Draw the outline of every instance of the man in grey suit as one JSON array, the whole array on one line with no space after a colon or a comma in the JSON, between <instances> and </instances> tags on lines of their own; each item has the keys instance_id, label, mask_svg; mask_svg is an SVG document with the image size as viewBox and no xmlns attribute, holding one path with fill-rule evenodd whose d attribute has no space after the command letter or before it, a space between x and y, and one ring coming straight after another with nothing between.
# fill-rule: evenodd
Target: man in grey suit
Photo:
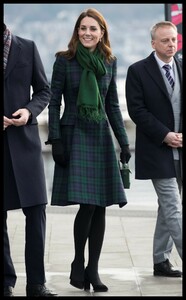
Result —
<instances>
[{"instance_id":1,"label":"man in grey suit","mask_svg":"<svg viewBox=\"0 0 186 300\"><path fill-rule=\"evenodd\" d=\"M163 21L154 25L151 30L151 44L154 51L146 58L131 65L128 70L126 81L126 96L128 111L131 118L136 125L135 160L135 179L151 179L158 198L158 205L157 220L154 234L153 245L153 258L154 268L153 272L154 276L178 277L182 277L182 272L174 269L170 261L170 256L174 244L175 246L181 259L182 259L182 205L181 201L182 183L182 71L181 64L175 56L177 49L177 29L175 25L168 21Z\"/></svg>"},{"instance_id":2,"label":"man in grey suit","mask_svg":"<svg viewBox=\"0 0 186 300\"><path fill-rule=\"evenodd\" d=\"M8 211L21 208L25 216L25 257L26 279L26 296L31 297L43 297L56 296L56 294L46 288L45 283L44 254L45 244L46 218L46 211L47 197L43 161L42 157L41 144L39 136L37 117L48 104L50 97L50 90L41 60L36 46L34 42L14 35L10 31L4 23L4 54L3 58L4 66L4 113L3 122L4 130L3 134L4 144L4 213L4 297L14 296L13 289L17 281L17 277L11 256L7 225ZM31 95L31 86L33 92Z\"/></svg>"}]
</instances>

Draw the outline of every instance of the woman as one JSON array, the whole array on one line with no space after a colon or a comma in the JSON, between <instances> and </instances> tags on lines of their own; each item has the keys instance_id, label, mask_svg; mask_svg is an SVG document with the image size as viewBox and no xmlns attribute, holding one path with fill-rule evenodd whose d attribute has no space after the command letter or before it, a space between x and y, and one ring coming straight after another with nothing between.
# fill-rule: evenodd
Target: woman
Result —
<instances>
[{"instance_id":1,"label":"woman","mask_svg":"<svg viewBox=\"0 0 186 300\"><path fill-rule=\"evenodd\" d=\"M54 64L51 85L52 95L49 107L49 135L47 144L52 144L52 153L55 165L51 205L63 206L68 205L81 204L74 223L74 234L75 256L71 266L70 284L77 288L89 290L91 284L95 292L104 292L109 289L101 282L98 271L98 263L102 247L105 229L105 208L110 205L117 204L121 207L125 205L127 201L120 174L113 141L109 127L109 121L122 150L120 156L122 163L128 162L131 156L129 149L129 143L118 102L116 82L116 60L111 51L106 22L101 14L94 8L81 13L76 22L71 40L68 45L68 50L56 53L56 60ZM87 267L83 266L85 262L84 251L88 238L89 256ZM62 101L62 95L64 100L64 111L61 118L60 113Z\"/></svg>"}]
</instances>

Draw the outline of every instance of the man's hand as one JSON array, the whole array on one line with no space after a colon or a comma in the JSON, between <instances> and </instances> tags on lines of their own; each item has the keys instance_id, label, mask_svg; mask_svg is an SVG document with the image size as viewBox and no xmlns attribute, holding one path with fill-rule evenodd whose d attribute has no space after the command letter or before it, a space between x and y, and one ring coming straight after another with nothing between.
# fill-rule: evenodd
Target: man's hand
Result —
<instances>
[{"instance_id":1,"label":"man's hand","mask_svg":"<svg viewBox=\"0 0 186 300\"><path fill-rule=\"evenodd\" d=\"M3 116L3 130L5 130L8 126L13 125L13 123L12 119L10 119L5 116Z\"/></svg>"},{"instance_id":2,"label":"man's hand","mask_svg":"<svg viewBox=\"0 0 186 300\"><path fill-rule=\"evenodd\" d=\"M165 143L169 146L173 148L178 148L183 146L183 144L182 133L169 132L166 136L164 140Z\"/></svg>"},{"instance_id":3,"label":"man's hand","mask_svg":"<svg viewBox=\"0 0 186 300\"><path fill-rule=\"evenodd\" d=\"M30 112L28 109L24 108L20 109L13 113L12 116L13 117L12 120L14 126L21 126L27 124L29 118L31 113Z\"/></svg>"}]
</instances>

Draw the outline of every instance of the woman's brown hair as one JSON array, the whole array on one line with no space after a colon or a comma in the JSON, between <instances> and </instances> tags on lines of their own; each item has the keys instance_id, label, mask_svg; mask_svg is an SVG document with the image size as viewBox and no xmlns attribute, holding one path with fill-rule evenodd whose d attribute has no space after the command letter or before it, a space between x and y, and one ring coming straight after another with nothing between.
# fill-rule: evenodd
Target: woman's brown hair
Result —
<instances>
[{"instance_id":1,"label":"woman's brown hair","mask_svg":"<svg viewBox=\"0 0 186 300\"><path fill-rule=\"evenodd\" d=\"M68 60L74 57L76 53L78 41L79 41L78 30L80 26L82 19L86 17L90 17L96 20L98 23L100 27L104 32L104 34L100 42L99 42L97 47L98 47L100 51L108 62L109 62L115 58L112 54L109 37L107 24L103 16L96 9L90 8L85 11L82 12L78 18L75 25L71 39L68 45L68 50L64 51L60 51L56 53L56 56L61 55L65 56Z\"/></svg>"}]
</instances>

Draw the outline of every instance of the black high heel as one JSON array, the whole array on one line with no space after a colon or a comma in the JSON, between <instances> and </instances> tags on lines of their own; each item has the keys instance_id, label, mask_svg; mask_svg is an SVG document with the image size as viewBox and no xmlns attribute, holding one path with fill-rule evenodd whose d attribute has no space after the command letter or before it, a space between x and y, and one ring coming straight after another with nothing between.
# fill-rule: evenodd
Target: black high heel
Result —
<instances>
[{"instance_id":1,"label":"black high heel","mask_svg":"<svg viewBox=\"0 0 186 300\"><path fill-rule=\"evenodd\" d=\"M99 275L97 275L97 277L94 282L91 280L89 275L87 269L85 269L85 273L84 286L84 290L90 290L90 283L93 287L94 292L104 292L108 291L108 287L106 285L102 284L99 278Z\"/></svg>"},{"instance_id":2,"label":"black high heel","mask_svg":"<svg viewBox=\"0 0 186 300\"><path fill-rule=\"evenodd\" d=\"M84 289L84 266L80 265L76 265L76 268L74 263L74 261L71 265L70 283L73 286L79 289ZM82 281L81 279L82 277Z\"/></svg>"}]
</instances>

